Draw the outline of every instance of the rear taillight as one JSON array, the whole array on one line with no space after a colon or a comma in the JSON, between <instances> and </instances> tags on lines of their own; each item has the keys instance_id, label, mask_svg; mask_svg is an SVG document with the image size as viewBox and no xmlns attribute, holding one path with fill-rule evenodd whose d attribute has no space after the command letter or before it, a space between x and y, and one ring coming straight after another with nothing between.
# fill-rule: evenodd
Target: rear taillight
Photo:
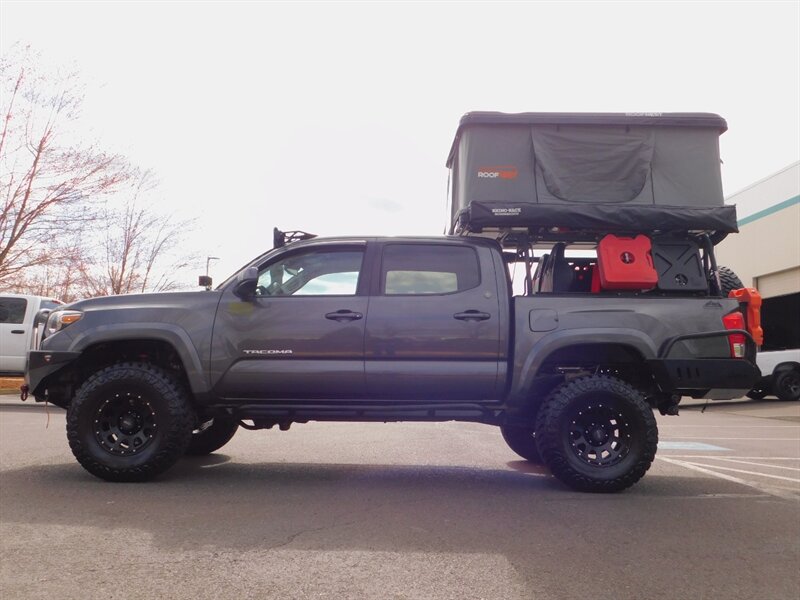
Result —
<instances>
[{"instance_id":1,"label":"rear taillight","mask_svg":"<svg viewBox=\"0 0 800 600\"><path fill-rule=\"evenodd\" d=\"M728 336L731 357L736 358L742 358L745 356L746 344L746 339L744 334L736 333ZM745 326L744 318L741 312L737 311L724 316L723 321L725 329L738 329L743 330Z\"/></svg>"}]
</instances>

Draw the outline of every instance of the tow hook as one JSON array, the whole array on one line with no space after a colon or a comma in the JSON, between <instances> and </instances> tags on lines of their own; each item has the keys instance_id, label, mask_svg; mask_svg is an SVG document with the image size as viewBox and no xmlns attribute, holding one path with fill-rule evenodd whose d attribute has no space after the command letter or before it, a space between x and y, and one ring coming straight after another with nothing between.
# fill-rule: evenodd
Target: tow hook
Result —
<instances>
[{"instance_id":1,"label":"tow hook","mask_svg":"<svg viewBox=\"0 0 800 600\"><path fill-rule=\"evenodd\" d=\"M27 384L23 384L20 388L20 398L22 401L26 401L28 397L29 393L29 387Z\"/></svg>"}]
</instances>

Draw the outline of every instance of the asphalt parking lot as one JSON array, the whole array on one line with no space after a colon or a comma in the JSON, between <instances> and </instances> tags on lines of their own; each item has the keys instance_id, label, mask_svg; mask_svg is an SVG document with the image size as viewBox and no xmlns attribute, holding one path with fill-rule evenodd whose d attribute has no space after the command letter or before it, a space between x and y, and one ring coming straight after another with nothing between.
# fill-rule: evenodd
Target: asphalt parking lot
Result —
<instances>
[{"instance_id":1,"label":"asphalt parking lot","mask_svg":"<svg viewBox=\"0 0 800 600\"><path fill-rule=\"evenodd\" d=\"M495 427L461 423L354 424L318 423L295 426L289 431L240 432L218 455L184 460L157 481L144 484L108 484L89 475L73 460L64 435L64 412L0 396L0 598L482 598L487 599L800 598L800 404L773 401L693 402L677 417L659 417L661 444L656 462L641 483L618 495L595 495L575 493L507 449Z\"/></svg>"}]
</instances>

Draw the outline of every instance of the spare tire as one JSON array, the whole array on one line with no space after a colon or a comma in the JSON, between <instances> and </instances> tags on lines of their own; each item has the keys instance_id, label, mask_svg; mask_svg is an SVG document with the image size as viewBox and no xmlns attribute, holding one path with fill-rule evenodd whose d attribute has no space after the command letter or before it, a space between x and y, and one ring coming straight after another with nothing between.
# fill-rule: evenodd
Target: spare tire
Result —
<instances>
[{"instance_id":1,"label":"spare tire","mask_svg":"<svg viewBox=\"0 0 800 600\"><path fill-rule=\"evenodd\" d=\"M721 287L722 297L728 297L731 291L745 287L741 280L733 270L724 266L719 266L718 269L719 279Z\"/></svg>"}]
</instances>

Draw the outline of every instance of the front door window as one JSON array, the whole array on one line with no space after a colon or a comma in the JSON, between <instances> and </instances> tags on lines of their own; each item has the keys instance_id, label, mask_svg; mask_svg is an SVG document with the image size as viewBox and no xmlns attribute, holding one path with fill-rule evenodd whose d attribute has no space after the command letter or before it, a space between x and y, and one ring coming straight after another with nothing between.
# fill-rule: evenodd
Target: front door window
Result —
<instances>
[{"instance_id":1,"label":"front door window","mask_svg":"<svg viewBox=\"0 0 800 600\"><path fill-rule=\"evenodd\" d=\"M321 251L317 250L304 253L293 254L268 265L260 271L256 292L257 296L354 296L356 292L363 255L363 251L343 250L333 250Z\"/></svg>"}]
</instances>

